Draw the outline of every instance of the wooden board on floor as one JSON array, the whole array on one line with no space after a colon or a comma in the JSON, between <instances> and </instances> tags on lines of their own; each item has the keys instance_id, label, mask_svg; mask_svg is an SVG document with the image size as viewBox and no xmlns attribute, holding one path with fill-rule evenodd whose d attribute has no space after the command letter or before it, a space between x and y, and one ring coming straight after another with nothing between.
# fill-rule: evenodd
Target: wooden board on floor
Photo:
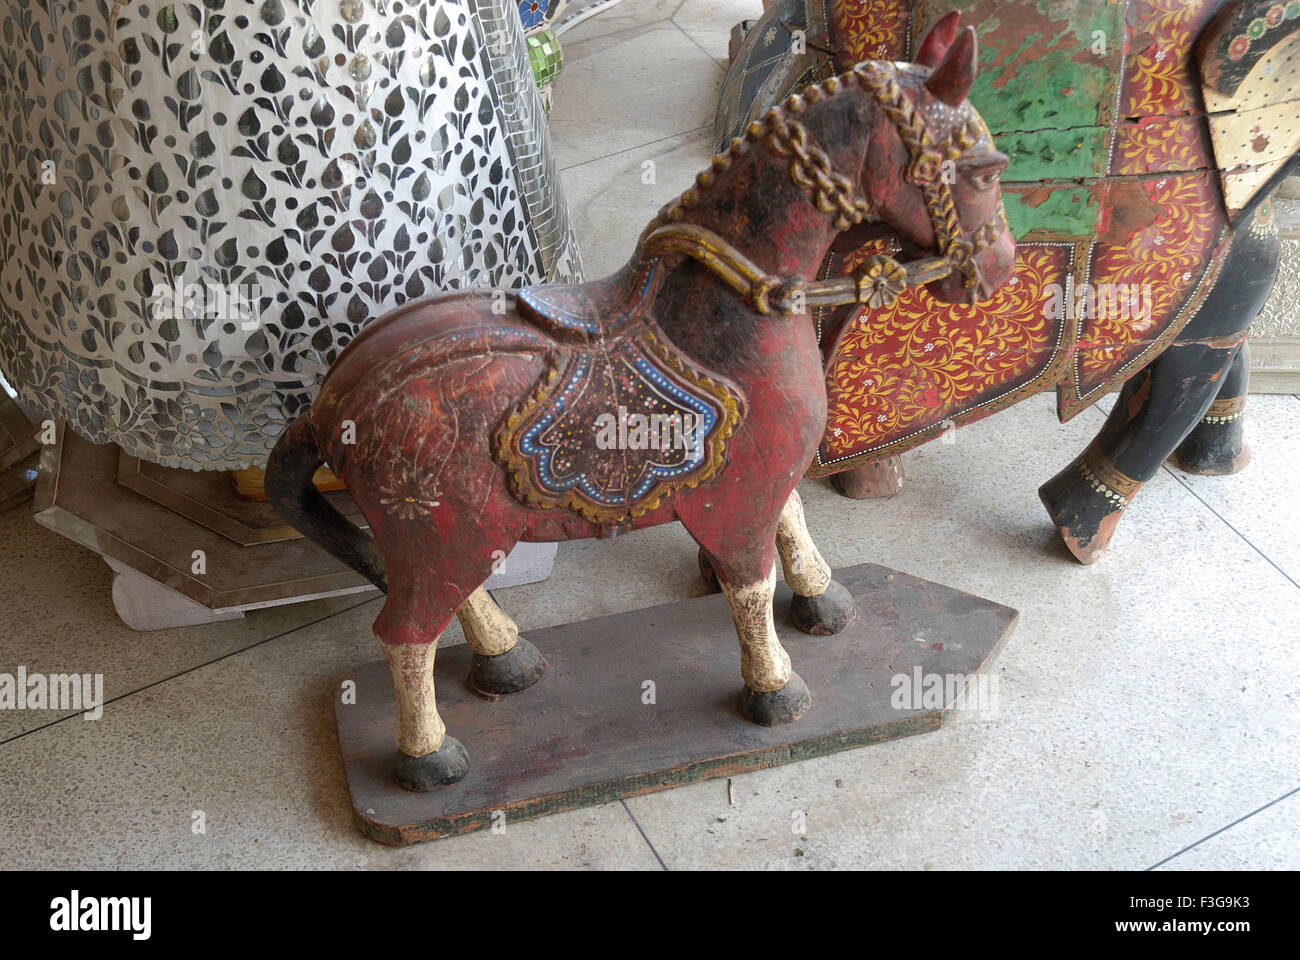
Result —
<instances>
[{"instance_id":1,"label":"wooden board on floor","mask_svg":"<svg viewBox=\"0 0 1300 960\"><path fill-rule=\"evenodd\" d=\"M355 704L335 700L339 735L356 822L368 836L391 845L418 842L492 826L494 816L513 822L715 777L722 777L937 729L953 711L954 678L970 678L987 665L1016 622L1018 612L1008 607L873 564L837 570L836 577L858 600L858 619L837 637L801 634L788 620L789 589L779 584L776 601L779 636L814 697L811 711L795 724L765 729L741 718L738 646L725 598L715 595L526 633L551 664L547 676L527 690L490 703L473 693L466 682L472 652L463 644L440 649L435 666L438 706L450 734L464 742L472 761L469 775L458 784L422 794L402 790L390 777L395 758L393 689L386 662L370 663L354 675ZM931 677L945 678L941 703L923 695L938 685ZM975 689L987 696L997 685L981 682ZM646 703L647 682L653 682L653 703ZM903 692L920 695L908 706Z\"/></svg>"}]
</instances>

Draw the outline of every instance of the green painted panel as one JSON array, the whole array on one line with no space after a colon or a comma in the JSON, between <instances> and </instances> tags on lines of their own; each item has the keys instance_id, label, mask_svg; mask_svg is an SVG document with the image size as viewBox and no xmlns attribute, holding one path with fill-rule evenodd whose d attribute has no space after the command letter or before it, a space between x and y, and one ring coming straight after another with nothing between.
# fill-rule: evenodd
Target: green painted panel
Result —
<instances>
[{"instance_id":1,"label":"green painted panel","mask_svg":"<svg viewBox=\"0 0 1300 960\"><path fill-rule=\"evenodd\" d=\"M1009 156L1011 161L1002 179L1006 182L1017 182L1082 178L1097 179L1104 175L1108 127L1095 127L1070 130L1045 130L1030 134L1006 133L995 136L998 148Z\"/></svg>"},{"instance_id":2,"label":"green painted panel","mask_svg":"<svg viewBox=\"0 0 1300 960\"><path fill-rule=\"evenodd\" d=\"M994 133L1097 125L1102 116L1107 85L1119 72L1123 40L1122 4L1052 0L1000 0L995 6L987 0L939 0L924 5L934 18L950 9L969 11L978 7L972 19L979 24L980 74L969 97Z\"/></svg>"},{"instance_id":3,"label":"green painted panel","mask_svg":"<svg viewBox=\"0 0 1300 960\"><path fill-rule=\"evenodd\" d=\"M1004 191L1003 200L1009 226L1014 237L1022 238L1032 230L1044 230L1061 239L1089 237L1094 233L1099 207L1088 188L1061 187L1054 190L1040 203L1031 207L1023 201L1021 194L1009 191Z\"/></svg>"},{"instance_id":4,"label":"green painted panel","mask_svg":"<svg viewBox=\"0 0 1300 960\"><path fill-rule=\"evenodd\" d=\"M1002 150L1012 158L1004 178L1006 182L1071 179L1093 180L1104 176L1108 150L1110 98L1107 92L1118 76L1123 40L1123 3L1062 0L921 0L923 22L930 22L952 8L968 12L979 25L980 72L970 96ZM1007 214L1017 236L1036 228L1064 237L1090 236L1095 226L1097 205L1089 200L1088 190L1061 190L1036 207L1026 206L1011 194L1006 195Z\"/></svg>"}]
</instances>

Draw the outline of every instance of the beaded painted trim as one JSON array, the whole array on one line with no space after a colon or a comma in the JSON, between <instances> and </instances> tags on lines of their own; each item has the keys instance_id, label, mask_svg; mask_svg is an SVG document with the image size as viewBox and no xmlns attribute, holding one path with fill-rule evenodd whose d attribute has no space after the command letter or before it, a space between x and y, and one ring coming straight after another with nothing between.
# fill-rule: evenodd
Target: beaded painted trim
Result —
<instances>
[{"instance_id":1,"label":"beaded painted trim","mask_svg":"<svg viewBox=\"0 0 1300 960\"><path fill-rule=\"evenodd\" d=\"M1245 396L1215 400L1207 410L1200 422L1206 424L1224 424L1240 420L1244 417Z\"/></svg>"},{"instance_id":2,"label":"beaded painted trim","mask_svg":"<svg viewBox=\"0 0 1300 960\"><path fill-rule=\"evenodd\" d=\"M1103 495L1121 509L1126 508L1132 497L1142 485L1142 482L1129 477L1121 472L1099 451L1091 446L1080 459L1079 466L1080 472L1093 490Z\"/></svg>"}]
</instances>

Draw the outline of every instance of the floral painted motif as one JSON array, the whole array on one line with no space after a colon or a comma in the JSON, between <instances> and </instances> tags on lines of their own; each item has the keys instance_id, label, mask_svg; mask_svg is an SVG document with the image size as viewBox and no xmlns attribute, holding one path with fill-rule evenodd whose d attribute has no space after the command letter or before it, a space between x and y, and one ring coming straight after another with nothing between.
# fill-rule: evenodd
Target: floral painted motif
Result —
<instances>
[{"instance_id":1,"label":"floral painted motif","mask_svg":"<svg viewBox=\"0 0 1300 960\"><path fill-rule=\"evenodd\" d=\"M379 502L389 514L404 520L418 519L429 515L435 509L441 505L436 487L437 471L429 470L418 475L409 489L405 486L389 485L381 486Z\"/></svg>"},{"instance_id":2,"label":"floral painted motif","mask_svg":"<svg viewBox=\"0 0 1300 960\"><path fill-rule=\"evenodd\" d=\"M1096 316L1084 322L1073 383L1068 387L1080 404L1145 353L1151 354L1201 280L1201 270L1215 244L1223 221L1217 187L1206 174L1181 172L1214 167L1205 124L1185 116L1199 110L1200 97L1191 57L1196 38L1213 12L1212 4L1165 0L1131 0L1149 42L1131 52L1121 97L1120 117L1152 117L1142 124L1122 123L1112 157L1111 172L1118 176L1140 176L1168 170L1170 176L1141 181L1150 221L1126 237L1099 238L1092 247L1090 277L1093 284L1125 285L1130 289L1149 285L1153 298L1153 314L1147 322Z\"/></svg>"},{"instance_id":3,"label":"floral painted motif","mask_svg":"<svg viewBox=\"0 0 1300 960\"><path fill-rule=\"evenodd\" d=\"M1084 397L1098 390L1139 354L1151 347L1200 282L1202 270L1217 240L1222 220L1217 201L1217 188L1207 173L1194 173L1142 182L1150 202L1159 210L1158 216L1124 243L1095 243L1090 282L1128 289L1149 289L1152 300L1149 320L1097 316L1084 321L1078 354L1078 390Z\"/></svg>"},{"instance_id":4,"label":"floral painted motif","mask_svg":"<svg viewBox=\"0 0 1300 960\"><path fill-rule=\"evenodd\" d=\"M873 59L895 61L905 59L907 26L909 15L900 0L833 0L831 14L835 35L840 44L836 59L844 69L860 61Z\"/></svg>"},{"instance_id":5,"label":"floral painted motif","mask_svg":"<svg viewBox=\"0 0 1300 960\"><path fill-rule=\"evenodd\" d=\"M1046 370L1059 349L1060 320L1047 320L1042 307L1049 284L1064 285L1070 259L1067 245L1020 245L1015 274L989 301L969 307L941 305L922 287L909 287L892 307L862 312L843 333L826 372L830 414L817 465L891 447L880 456L903 451L930 438L926 431L950 419L979 417L979 406L1011 391Z\"/></svg>"}]
</instances>

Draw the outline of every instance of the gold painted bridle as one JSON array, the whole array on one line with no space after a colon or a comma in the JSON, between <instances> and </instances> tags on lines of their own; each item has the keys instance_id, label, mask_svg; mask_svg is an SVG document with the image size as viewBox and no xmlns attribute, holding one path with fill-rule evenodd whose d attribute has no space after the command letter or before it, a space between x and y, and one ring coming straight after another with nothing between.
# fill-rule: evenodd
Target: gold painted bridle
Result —
<instances>
[{"instance_id":1,"label":"gold painted bridle","mask_svg":"<svg viewBox=\"0 0 1300 960\"><path fill-rule=\"evenodd\" d=\"M679 253L693 258L748 301L759 314L797 315L813 308L860 304L875 308L892 305L906 288L958 274L967 290L977 289L981 278L976 256L995 243L1008 228L1001 202L994 217L968 235L960 222L945 170L988 134L981 121L967 120L946 143L937 145L898 83L896 66L875 61L858 64L852 71L793 96L749 127L746 138L734 141L728 153L714 157L713 168L697 177L697 188L688 191L665 213L670 222L657 227L653 221L640 241L641 253L649 259ZM875 220L870 203L861 196L855 183L834 170L825 151L810 140L806 128L794 118L810 104L835 93L848 82L855 82L868 91L894 126L910 157L906 180L921 191L940 255L902 263L884 254L869 256L850 276L818 281L769 275L725 239L700 225L680 222L680 218L700 200L699 190L709 186L751 142L760 140L776 155L791 158L790 177L798 188L810 194L818 211L836 214L835 227L842 232L862 222Z\"/></svg>"}]
</instances>

